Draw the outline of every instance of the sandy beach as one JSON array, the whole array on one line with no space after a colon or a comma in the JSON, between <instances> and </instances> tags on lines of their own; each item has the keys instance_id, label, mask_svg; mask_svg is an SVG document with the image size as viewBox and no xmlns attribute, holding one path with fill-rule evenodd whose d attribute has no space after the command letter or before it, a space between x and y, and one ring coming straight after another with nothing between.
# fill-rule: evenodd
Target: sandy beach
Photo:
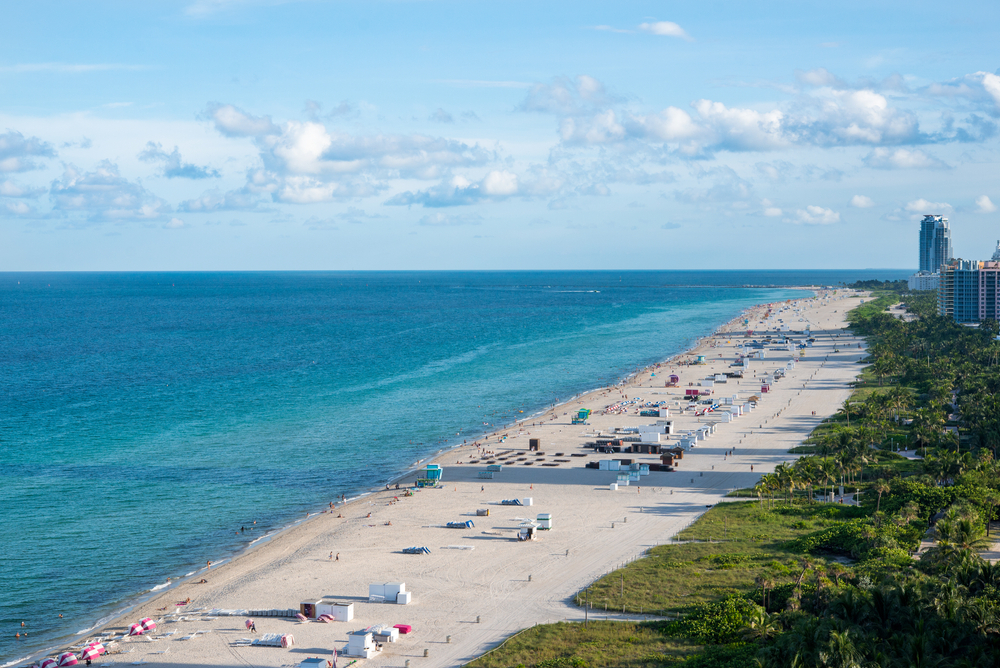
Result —
<instances>
[{"instance_id":1,"label":"sandy beach","mask_svg":"<svg viewBox=\"0 0 1000 668\"><path fill-rule=\"evenodd\" d=\"M446 452L436 460L445 470L442 484L403 495L414 474L400 482L400 490L381 491L303 521L233 561L204 570L103 628L120 634L131 623L150 616L159 626L151 635L117 641L118 653L105 656L94 665L217 666L291 666L310 656L331 659L334 648L343 653L349 633L376 624L410 624L414 631L385 646L377 657L358 661L359 666L430 668L459 665L478 656L517 630L533 624L583 618L583 611L573 605L573 596L589 582L670 538L732 490L750 486L779 463L795 458L786 451L797 445L850 395L850 384L859 373L864 344L843 331L845 314L865 297L863 293L818 291L820 298L802 298L766 322L767 305L758 306L698 343L696 348L638 374L619 386L592 392L477 442L504 461L492 480L477 477L487 466L472 444ZM744 378L713 386L714 398L736 395L743 400L761 391L756 379L803 355L785 377L771 386L754 411L718 426L715 434L686 453L674 472L655 472L613 492L616 472L584 468L588 461L625 457L641 463L661 463L655 454L601 455L583 446L599 433L656 422L630 406L625 413L604 413L609 406L626 398L668 402L676 436L698 427L705 418L683 410L685 391L705 378L730 371L747 328L758 338L778 326L778 317L793 331L810 325L815 344L801 352L767 348L766 358L752 360ZM216 616L210 610L288 609L321 597L354 604L354 621L327 624L286 618L254 617L258 633L292 633L296 644L289 649L239 645L241 639L255 637L243 626L247 615ZM409 606L368 602L369 583L403 582L413 598ZM516 541L518 524L541 513L552 513L553 527L533 542ZM593 411L586 425L571 425L571 416L582 407ZM502 506L501 499L533 498L532 507ZM430 554L403 554L402 548L426 545ZM474 528L447 529L444 523L474 521ZM529 438L541 439L541 453L528 453ZM671 372L681 377L677 387L664 387ZM489 516L476 516L477 509L489 509ZM341 656L340 667L354 659ZM701 354L704 364L690 364Z\"/></svg>"}]
</instances>

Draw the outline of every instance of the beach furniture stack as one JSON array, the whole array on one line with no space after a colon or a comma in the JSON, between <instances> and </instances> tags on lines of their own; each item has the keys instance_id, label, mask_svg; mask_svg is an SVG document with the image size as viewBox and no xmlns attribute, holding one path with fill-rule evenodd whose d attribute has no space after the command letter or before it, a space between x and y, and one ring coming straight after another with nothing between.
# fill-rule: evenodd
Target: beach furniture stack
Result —
<instances>
[{"instance_id":1,"label":"beach furniture stack","mask_svg":"<svg viewBox=\"0 0 1000 668\"><path fill-rule=\"evenodd\" d=\"M470 528L474 528L474 523L470 520L463 522L448 522L446 525L447 528L459 529Z\"/></svg>"},{"instance_id":2,"label":"beach furniture stack","mask_svg":"<svg viewBox=\"0 0 1000 668\"><path fill-rule=\"evenodd\" d=\"M254 639L250 644L256 646L277 647L288 648L294 646L294 638L291 634L267 633L258 638Z\"/></svg>"},{"instance_id":3,"label":"beach furniture stack","mask_svg":"<svg viewBox=\"0 0 1000 668\"><path fill-rule=\"evenodd\" d=\"M536 518L536 522L538 523L539 529L544 530L552 530L552 517L550 513L539 513Z\"/></svg>"},{"instance_id":4,"label":"beach furniture stack","mask_svg":"<svg viewBox=\"0 0 1000 668\"><path fill-rule=\"evenodd\" d=\"M429 554L430 552L429 548L425 547L408 547L403 549L402 552L406 554Z\"/></svg>"},{"instance_id":5,"label":"beach furniture stack","mask_svg":"<svg viewBox=\"0 0 1000 668\"><path fill-rule=\"evenodd\" d=\"M477 509L476 511L476 515L479 516L489 516L490 512L489 509Z\"/></svg>"},{"instance_id":6,"label":"beach furniture stack","mask_svg":"<svg viewBox=\"0 0 1000 668\"><path fill-rule=\"evenodd\" d=\"M321 658L310 657L302 660L298 665L298 668L332 668L332 661Z\"/></svg>"}]
</instances>

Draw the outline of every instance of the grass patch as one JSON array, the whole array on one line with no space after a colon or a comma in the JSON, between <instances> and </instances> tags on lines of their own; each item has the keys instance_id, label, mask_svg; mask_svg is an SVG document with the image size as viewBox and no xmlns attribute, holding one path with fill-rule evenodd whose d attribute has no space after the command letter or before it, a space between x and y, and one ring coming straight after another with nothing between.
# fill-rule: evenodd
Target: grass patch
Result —
<instances>
[{"instance_id":1,"label":"grass patch","mask_svg":"<svg viewBox=\"0 0 1000 668\"><path fill-rule=\"evenodd\" d=\"M753 501L719 503L677 537L686 543L664 545L651 549L648 555L598 580L576 598L577 603L584 606L588 600L595 613L611 612L644 613L662 615L676 614L695 604L718 601L730 593L751 594L758 590L755 579L762 576L780 586L794 581L799 574L802 555L787 546L788 542L839 521L862 516L865 509L837 504L776 504L770 511ZM831 561L814 557L817 568L825 568Z\"/></svg>"},{"instance_id":2,"label":"grass patch","mask_svg":"<svg viewBox=\"0 0 1000 668\"><path fill-rule=\"evenodd\" d=\"M645 623L592 621L588 624L563 622L532 627L509 639L498 649L467 664L468 668L513 668L519 666L526 668L652 668L679 661L702 648L697 645L663 635L660 622Z\"/></svg>"}]
</instances>

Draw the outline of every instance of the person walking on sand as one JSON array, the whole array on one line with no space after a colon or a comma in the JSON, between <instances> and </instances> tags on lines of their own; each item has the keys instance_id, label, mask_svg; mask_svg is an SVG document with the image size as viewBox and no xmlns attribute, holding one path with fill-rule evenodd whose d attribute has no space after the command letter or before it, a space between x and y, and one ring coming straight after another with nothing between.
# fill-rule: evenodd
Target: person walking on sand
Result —
<instances>
[{"instance_id":1,"label":"person walking on sand","mask_svg":"<svg viewBox=\"0 0 1000 668\"><path fill-rule=\"evenodd\" d=\"M333 562L334 554L332 551L329 556L329 560Z\"/></svg>"},{"instance_id":2,"label":"person walking on sand","mask_svg":"<svg viewBox=\"0 0 1000 668\"><path fill-rule=\"evenodd\" d=\"M336 553L335 561L339 562L339 553Z\"/></svg>"}]
</instances>

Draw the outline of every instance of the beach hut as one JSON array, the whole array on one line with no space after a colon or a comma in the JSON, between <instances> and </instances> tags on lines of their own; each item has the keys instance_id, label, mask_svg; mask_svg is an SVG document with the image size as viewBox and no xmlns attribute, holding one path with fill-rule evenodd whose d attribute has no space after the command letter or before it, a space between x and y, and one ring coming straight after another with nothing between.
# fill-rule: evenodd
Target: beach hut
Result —
<instances>
[{"instance_id":1,"label":"beach hut","mask_svg":"<svg viewBox=\"0 0 1000 668\"><path fill-rule=\"evenodd\" d=\"M352 632L348 637L348 644L346 654L353 657L358 657L367 659L371 658L377 654L378 649L373 639L373 634L365 630Z\"/></svg>"},{"instance_id":2,"label":"beach hut","mask_svg":"<svg viewBox=\"0 0 1000 668\"><path fill-rule=\"evenodd\" d=\"M529 451L540 451L540 438L529 438Z\"/></svg>"},{"instance_id":3,"label":"beach hut","mask_svg":"<svg viewBox=\"0 0 1000 668\"><path fill-rule=\"evenodd\" d=\"M77 664L78 660L76 656L71 652L65 652L59 656L58 663L58 667L69 666L73 666Z\"/></svg>"},{"instance_id":4,"label":"beach hut","mask_svg":"<svg viewBox=\"0 0 1000 668\"><path fill-rule=\"evenodd\" d=\"M528 521L530 522L523 523L519 529L517 539L519 542L536 540L536 533L538 529L538 525L536 523Z\"/></svg>"},{"instance_id":5,"label":"beach hut","mask_svg":"<svg viewBox=\"0 0 1000 668\"><path fill-rule=\"evenodd\" d=\"M332 661L327 659L310 657L303 660L298 664L299 668L332 668L333 664Z\"/></svg>"},{"instance_id":6,"label":"beach hut","mask_svg":"<svg viewBox=\"0 0 1000 668\"><path fill-rule=\"evenodd\" d=\"M537 515L536 520L541 530L552 530L552 517L550 513L541 513Z\"/></svg>"},{"instance_id":7,"label":"beach hut","mask_svg":"<svg viewBox=\"0 0 1000 668\"><path fill-rule=\"evenodd\" d=\"M157 627L156 622L150 618L142 618L139 623L142 625L144 632L148 633L154 631Z\"/></svg>"},{"instance_id":8,"label":"beach hut","mask_svg":"<svg viewBox=\"0 0 1000 668\"><path fill-rule=\"evenodd\" d=\"M669 386L676 386L680 381L680 377L676 374L670 374L669 379Z\"/></svg>"}]
</instances>

